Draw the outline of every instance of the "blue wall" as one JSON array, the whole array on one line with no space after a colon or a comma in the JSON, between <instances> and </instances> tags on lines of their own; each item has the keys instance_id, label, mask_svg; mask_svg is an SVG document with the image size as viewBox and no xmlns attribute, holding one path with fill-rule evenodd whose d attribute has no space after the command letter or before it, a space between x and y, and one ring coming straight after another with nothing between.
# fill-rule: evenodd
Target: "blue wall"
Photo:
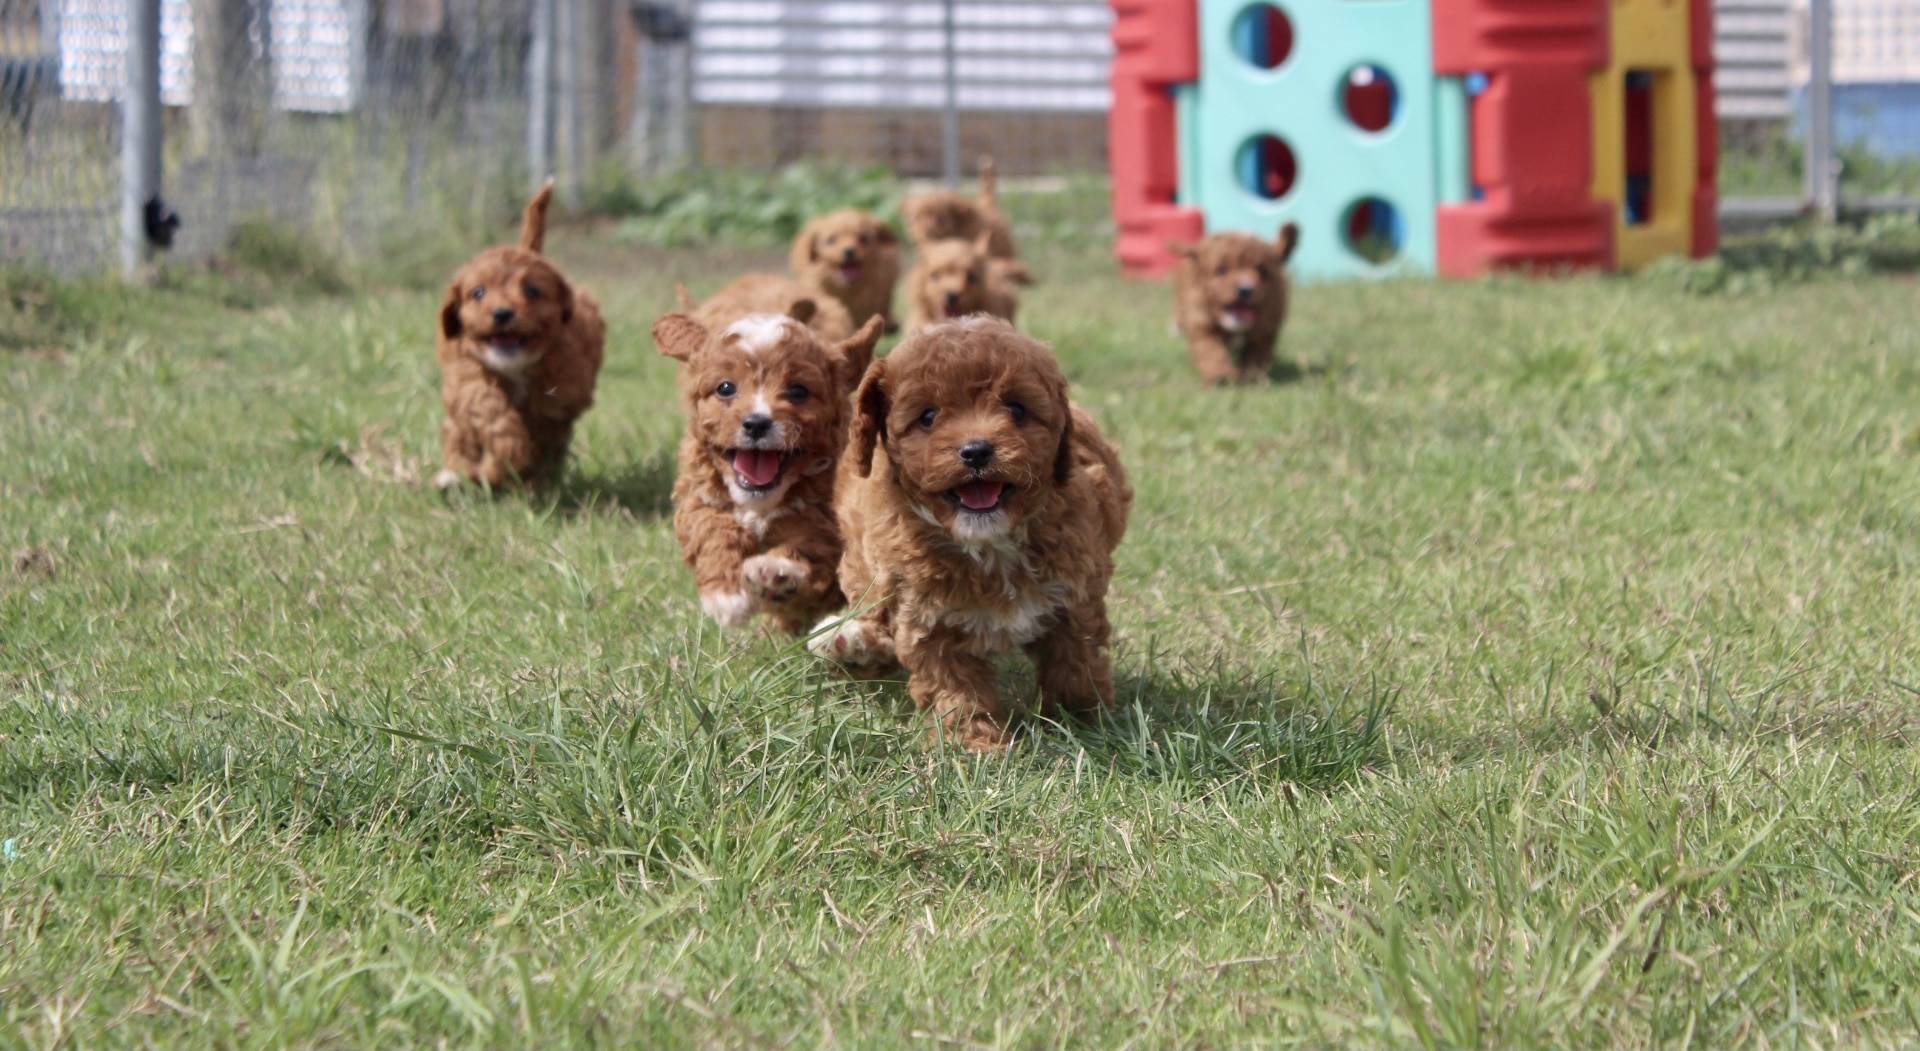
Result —
<instances>
[{"instance_id":1,"label":"blue wall","mask_svg":"<svg viewBox=\"0 0 1920 1051\"><path fill-rule=\"evenodd\" d=\"M1873 155L1883 157L1920 157L1920 82L1896 82L1834 85L1835 144L1843 149L1862 145ZM1802 127L1805 111L1805 89L1800 89L1794 99L1796 133Z\"/></svg>"}]
</instances>

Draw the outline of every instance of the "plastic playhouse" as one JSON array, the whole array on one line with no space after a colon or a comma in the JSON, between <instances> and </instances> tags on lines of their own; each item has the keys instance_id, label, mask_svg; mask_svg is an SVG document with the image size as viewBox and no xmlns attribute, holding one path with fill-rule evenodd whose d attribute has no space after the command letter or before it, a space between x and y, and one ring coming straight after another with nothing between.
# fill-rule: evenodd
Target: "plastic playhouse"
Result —
<instances>
[{"instance_id":1,"label":"plastic playhouse","mask_svg":"<svg viewBox=\"0 0 1920 1051\"><path fill-rule=\"evenodd\" d=\"M1293 269L1312 279L1429 271L1459 277L1498 268L1633 267L1673 252L1705 257L1715 249L1717 134L1711 83L1712 0L1112 0L1115 11L1110 152L1118 258L1131 274L1163 273L1176 263L1166 244L1229 229L1270 236L1288 219L1302 227Z\"/></svg>"}]
</instances>

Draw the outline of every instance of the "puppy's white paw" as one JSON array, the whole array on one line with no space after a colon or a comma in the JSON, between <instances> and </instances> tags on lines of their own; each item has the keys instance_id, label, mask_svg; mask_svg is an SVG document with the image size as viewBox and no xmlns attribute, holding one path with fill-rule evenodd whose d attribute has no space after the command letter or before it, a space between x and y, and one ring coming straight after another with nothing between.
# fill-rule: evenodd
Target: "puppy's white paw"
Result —
<instances>
[{"instance_id":1,"label":"puppy's white paw","mask_svg":"<svg viewBox=\"0 0 1920 1051\"><path fill-rule=\"evenodd\" d=\"M782 603L787 601L804 586L808 578L808 567L799 561L772 555L760 555L746 560L742 565L742 573L747 590L762 601L770 603Z\"/></svg>"},{"instance_id":2,"label":"puppy's white paw","mask_svg":"<svg viewBox=\"0 0 1920 1051\"><path fill-rule=\"evenodd\" d=\"M463 476L449 468L443 468L432 477L431 484L435 489L445 491L459 486L464 480Z\"/></svg>"},{"instance_id":3,"label":"puppy's white paw","mask_svg":"<svg viewBox=\"0 0 1920 1051\"><path fill-rule=\"evenodd\" d=\"M700 598L702 610L722 628L738 627L747 623L753 612L752 600L747 594L740 592L728 592L710 591L701 593Z\"/></svg>"},{"instance_id":4,"label":"puppy's white paw","mask_svg":"<svg viewBox=\"0 0 1920 1051\"><path fill-rule=\"evenodd\" d=\"M862 619L831 616L818 623L809 634L808 649L816 656L848 665L859 666L891 664L896 659L892 639Z\"/></svg>"}]
</instances>

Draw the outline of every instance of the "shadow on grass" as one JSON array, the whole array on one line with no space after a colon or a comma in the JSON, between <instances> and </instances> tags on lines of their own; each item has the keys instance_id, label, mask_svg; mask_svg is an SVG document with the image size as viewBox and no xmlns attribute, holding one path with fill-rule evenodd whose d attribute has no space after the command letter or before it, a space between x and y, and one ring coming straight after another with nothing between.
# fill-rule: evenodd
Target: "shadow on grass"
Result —
<instances>
[{"instance_id":1,"label":"shadow on grass","mask_svg":"<svg viewBox=\"0 0 1920 1051\"><path fill-rule=\"evenodd\" d=\"M1302 383L1308 380L1321 380L1332 371L1331 366L1323 363L1303 363L1290 359L1278 359L1268 369L1267 378L1270 383L1277 385L1284 385Z\"/></svg>"},{"instance_id":2,"label":"shadow on grass","mask_svg":"<svg viewBox=\"0 0 1920 1051\"><path fill-rule=\"evenodd\" d=\"M585 514L616 507L642 518L662 518L672 514L671 491L677 474L673 450L664 450L635 461L613 467L580 465L565 474L548 492L557 509L569 515Z\"/></svg>"}]
</instances>

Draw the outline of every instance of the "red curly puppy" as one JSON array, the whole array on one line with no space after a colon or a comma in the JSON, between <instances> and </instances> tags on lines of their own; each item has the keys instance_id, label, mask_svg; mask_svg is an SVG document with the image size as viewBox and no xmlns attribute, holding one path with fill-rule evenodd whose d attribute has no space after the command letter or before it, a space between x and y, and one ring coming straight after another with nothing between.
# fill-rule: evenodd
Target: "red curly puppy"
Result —
<instances>
[{"instance_id":1,"label":"red curly puppy","mask_svg":"<svg viewBox=\"0 0 1920 1051\"><path fill-rule=\"evenodd\" d=\"M549 479L563 464L575 422L592 405L595 380L602 363L606 327L593 295L569 284L558 268L541 255L551 180L525 206L520 245L487 248L457 271L440 314L435 350L443 375L442 396L447 416L442 428L444 468L433 478L434 486L444 489L469 480L497 487L512 482L535 484Z\"/></svg>"},{"instance_id":2,"label":"red curly puppy","mask_svg":"<svg viewBox=\"0 0 1920 1051\"><path fill-rule=\"evenodd\" d=\"M863 673L905 665L911 695L949 737L971 750L1001 750L1009 741L1006 709L997 694L991 656L1021 646L1035 661L1044 710L1088 716L1113 704L1105 598L1132 496L1117 450L1067 397L1067 382L1048 347L996 319L976 316L927 328L871 367L855 398L854 432L843 459L836 502L845 546L839 581L853 612L820 623L809 645L814 652Z\"/></svg>"},{"instance_id":3,"label":"red curly puppy","mask_svg":"<svg viewBox=\"0 0 1920 1051\"><path fill-rule=\"evenodd\" d=\"M1290 291L1285 265L1297 244L1299 228L1291 221L1282 226L1274 243L1245 234L1228 232L1214 234L1195 244L1171 246L1182 257L1175 274L1175 323L1188 341L1191 359L1206 384L1262 382L1266 379L1289 305Z\"/></svg>"},{"instance_id":4,"label":"red curly puppy","mask_svg":"<svg viewBox=\"0 0 1920 1051\"><path fill-rule=\"evenodd\" d=\"M761 611L786 631L799 633L820 616L843 605L835 573L842 545L832 506L835 468L848 435L849 396L869 365L883 325L877 315L849 339L826 346L794 317L780 314L751 314L711 331L692 316L676 312L662 317L652 329L659 352L682 363L678 376L689 425L679 449L678 474L673 491L676 534L694 571L702 609L723 627L740 626Z\"/></svg>"},{"instance_id":5,"label":"red curly puppy","mask_svg":"<svg viewBox=\"0 0 1920 1051\"><path fill-rule=\"evenodd\" d=\"M1013 322L1019 306L1019 286L1033 283L1028 268L1018 260L994 258L990 254L988 234L982 234L972 241L949 239L923 246L908 281L909 315L905 330L910 333L940 321L984 313Z\"/></svg>"},{"instance_id":6,"label":"red curly puppy","mask_svg":"<svg viewBox=\"0 0 1920 1051\"><path fill-rule=\"evenodd\" d=\"M889 331L896 329L892 309L894 290L900 275L900 251L898 238L887 224L871 214L855 209L844 209L811 219L801 230L791 246L789 261L794 279L814 297L839 301L853 319L861 322L876 314L882 316Z\"/></svg>"},{"instance_id":7,"label":"red curly puppy","mask_svg":"<svg viewBox=\"0 0 1920 1051\"><path fill-rule=\"evenodd\" d=\"M978 198L973 198L948 190L930 190L904 198L901 205L901 215L911 240L922 249L937 241L952 239L971 241L983 234L988 235L988 251L996 259L1015 259L1018 255L1013 241L1011 222L997 203L997 168L991 155L980 158L981 188Z\"/></svg>"}]
</instances>

